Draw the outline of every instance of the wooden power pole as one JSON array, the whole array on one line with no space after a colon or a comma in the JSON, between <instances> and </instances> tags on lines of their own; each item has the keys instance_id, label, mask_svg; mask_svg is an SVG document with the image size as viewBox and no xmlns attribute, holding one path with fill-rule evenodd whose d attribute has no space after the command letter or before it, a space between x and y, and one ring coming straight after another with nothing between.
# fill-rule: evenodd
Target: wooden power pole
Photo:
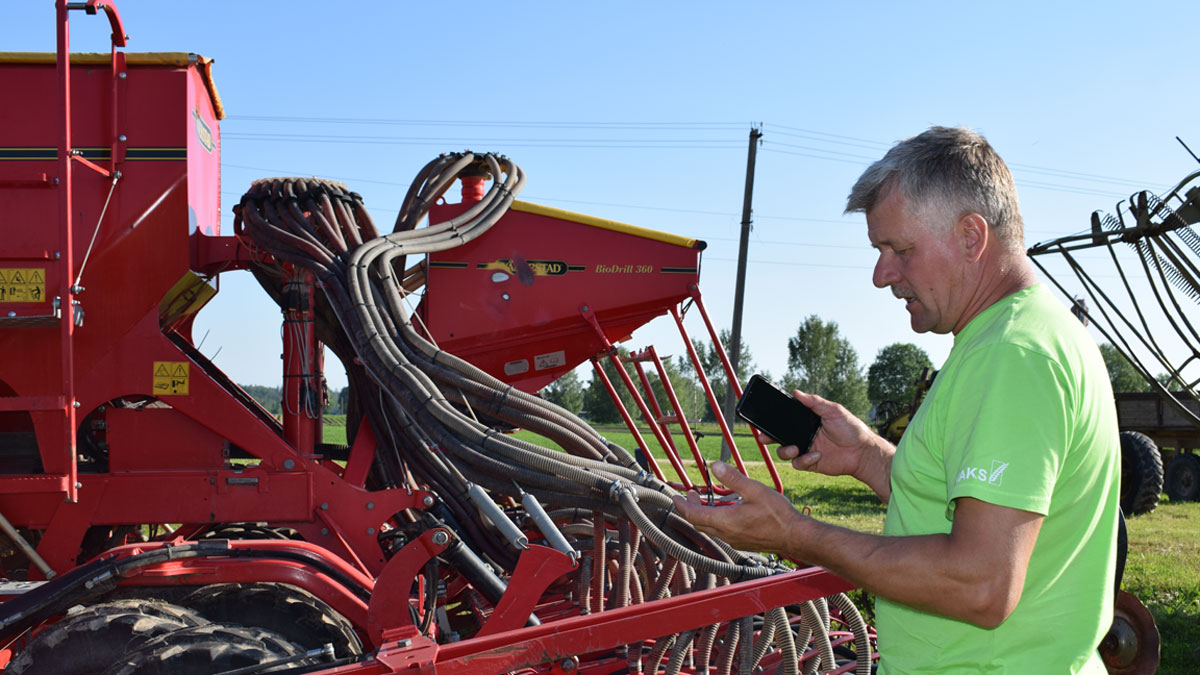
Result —
<instances>
[{"instance_id":1,"label":"wooden power pole","mask_svg":"<svg viewBox=\"0 0 1200 675\"><path fill-rule=\"evenodd\" d=\"M729 355L734 374L738 372L741 353L741 330L747 259L748 240L752 225L752 200L757 146L762 136L761 128L753 125L749 133L749 143L741 227ZM724 405L724 417L731 430L734 423L736 400L732 384L727 390ZM723 461L728 461L731 455L729 447L723 443L721 457Z\"/></svg>"}]
</instances>

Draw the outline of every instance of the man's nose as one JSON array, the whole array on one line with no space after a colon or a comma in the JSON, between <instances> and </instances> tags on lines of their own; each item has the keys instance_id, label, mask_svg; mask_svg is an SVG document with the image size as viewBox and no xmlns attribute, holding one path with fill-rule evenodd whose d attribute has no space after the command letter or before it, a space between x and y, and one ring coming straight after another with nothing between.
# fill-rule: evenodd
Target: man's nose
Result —
<instances>
[{"instance_id":1,"label":"man's nose","mask_svg":"<svg viewBox=\"0 0 1200 675\"><path fill-rule=\"evenodd\" d=\"M873 284L878 288L884 288L892 284L897 278L895 267L887 253L881 253L878 258L874 267L873 274Z\"/></svg>"}]
</instances>

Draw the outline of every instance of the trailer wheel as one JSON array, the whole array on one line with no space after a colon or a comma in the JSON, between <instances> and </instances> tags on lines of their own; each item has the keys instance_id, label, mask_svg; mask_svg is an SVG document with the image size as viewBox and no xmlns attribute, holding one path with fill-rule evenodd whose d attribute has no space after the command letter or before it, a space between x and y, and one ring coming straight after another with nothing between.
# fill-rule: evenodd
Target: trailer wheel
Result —
<instances>
[{"instance_id":1,"label":"trailer wheel","mask_svg":"<svg viewBox=\"0 0 1200 675\"><path fill-rule=\"evenodd\" d=\"M204 625L181 629L155 638L126 653L114 664L104 671L101 675L208 675L251 666L265 665L273 661L304 655L304 650L276 633L256 628L209 623ZM302 665L313 665L315 657L281 665L277 668L265 668L260 672L269 672Z\"/></svg>"},{"instance_id":2,"label":"trailer wheel","mask_svg":"<svg viewBox=\"0 0 1200 675\"><path fill-rule=\"evenodd\" d=\"M40 633L12 661L4 671L6 675L20 675L26 673L54 673L58 675L95 675L129 651L158 636L181 629L206 623L204 619L194 612L168 603L141 599L131 599L105 603L82 608Z\"/></svg>"},{"instance_id":3,"label":"trailer wheel","mask_svg":"<svg viewBox=\"0 0 1200 675\"><path fill-rule=\"evenodd\" d=\"M1156 508L1163 486L1163 470L1161 458L1156 445L1148 436L1139 432L1127 431L1120 433L1122 470L1120 497L1120 505L1125 514L1132 516L1151 512Z\"/></svg>"},{"instance_id":4,"label":"trailer wheel","mask_svg":"<svg viewBox=\"0 0 1200 675\"><path fill-rule=\"evenodd\" d=\"M341 614L313 595L299 588L285 584L264 582L215 584L199 588L181 600L180 604L194 610L213 622L257 627L278 633L289 641L309 650L332 644L337 658L362 654L362 646L352 624Z\"/></svg>"},{"instance_id":5,"label":"trailer wheel","mask_svg":"<svg viewBox=\"0 0 1200 675\"><path fill-rule=\"evenodd\" d=\"M1167 466L1165 482L1165 491L1172 501L1193 501L1200 500L1200 457L1193 454L1181 452Z\"/></svg>"}]
</instances>

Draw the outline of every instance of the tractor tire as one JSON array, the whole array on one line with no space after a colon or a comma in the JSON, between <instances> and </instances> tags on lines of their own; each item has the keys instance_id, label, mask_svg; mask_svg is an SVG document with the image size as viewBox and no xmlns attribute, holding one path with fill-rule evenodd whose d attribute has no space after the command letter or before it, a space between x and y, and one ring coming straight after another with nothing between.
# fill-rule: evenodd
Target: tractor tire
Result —
<instances>
[{"instance_id":1,"label":"tractor tire","mask_svg":"<svg viewBox=\"0 0 1200 675\"><path fill-rule=\"evenodd\" d=\"M1165 481L1165 491L1172 502L1196 501L1200 499L1200 456L1193 454L1180 452L1167 466Z\"/></svg>"},{"instance_id":2,"label":"tractor tire","mask_svg":"<svg viewBox=\"0 0 1200 675\"><path fill-rule=\"evenodd\" d=\"M177 630L157 637L126 653L101 675L209 675L251 666L265 665L275 661L301 656L306 652L277 634L266 630L210 623L199 626ZM270 672L315 663L315 657L266 668L258 672Z\"/></svg>"},{"instance_id":3,"label":"tractor tire","mask_svg":"<svg viewBox=\"0 0 1200 675\"><path fill-rule=\"evenodd\" d=\"M203 624L207 621L194 612L166 603L141 599L115 601L81 608L39 634L15 657L4 671L6 675L20 675L26 673L53 673L57 675L97 675L127 652L158 636L181 629Z\"/></svg>"},{"instance_id":4,"label":"tractor tire","mask_svg":"<svg viewBox=\"0 0 1200 675\"><path fill-rule=\"evenodd\" d=\"M263 583L236 583L216 584L202 587L180 600L180 604L197 612L212 622L233 625L251 626L272 631L306 650L318 649L327 644L332 644L337 658L362 654L362 646L353 626L346 618L317 597L299 588L285 584Z\"/></svg>"},{"instance_id":5,"label":"tractor tire","mask_svg":"<svg viewBox=\"0 0 1200 675\"><path fill-rule=\"evenodd\" d=\"M1120 492L1120 506L1128 517L1151 512L1156 508L1163 488L1163 470L1161 456L1153 440L1139 432L1126 431L1120 433L1122 473Z\"/></svg>"}]
</instances>

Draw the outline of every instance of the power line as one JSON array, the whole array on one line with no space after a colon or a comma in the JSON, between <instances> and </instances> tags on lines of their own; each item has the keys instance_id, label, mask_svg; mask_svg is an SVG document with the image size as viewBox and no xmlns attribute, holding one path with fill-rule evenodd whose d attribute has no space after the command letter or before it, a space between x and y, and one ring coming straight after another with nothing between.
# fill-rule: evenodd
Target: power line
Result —
<instances>
[{"instance_id":1,"label":"power line","mask_svg":"<svg viewBox=\"0 0 1200 675\"><path fill-rule=\"evenodd\" d=\"M602 122L510 121L430 120L412 120L381 118L309 117L293 116L230 115L225 120L251 122L337 124L363 125L416 126L520 128L612 129L633 130L639 129L656 130L676 128L690 130L721 130L744 127L744 122Z\"/></svg>"}]
</instances>

